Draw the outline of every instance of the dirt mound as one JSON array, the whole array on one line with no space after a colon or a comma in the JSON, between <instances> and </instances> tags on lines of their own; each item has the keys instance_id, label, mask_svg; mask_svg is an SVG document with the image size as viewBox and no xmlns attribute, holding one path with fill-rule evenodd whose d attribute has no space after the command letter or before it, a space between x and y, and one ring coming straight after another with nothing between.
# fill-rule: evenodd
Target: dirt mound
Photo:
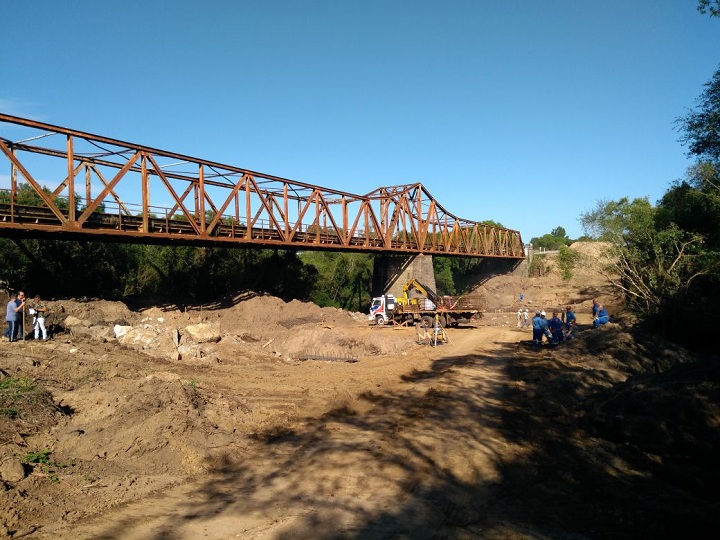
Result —
<instances>
[{"instance_id":1,"label":"dirt mound","mask_svg":"<svg viewBox=\"0 0 720 540\"><path fill-rule=\"evenodd\" d=\"M550 311L570 305L577 311L590 311L592 299L596 298L613 313L622 311L623 303L600 270L607 262L604 257L608 245L596 242L575 242L569 248L578 255L570 278L566 280L562 278L556 262L557 253L535 255L543 260L543 274L541 278L527 276L527 266L524 262L512 275L501 275L492 278L469 295L477 298L489 313L514 312L519 308L527 309L532 313L536 309ZM522 293L523 301L519 300Z\"/></svg>"}]
</instances>

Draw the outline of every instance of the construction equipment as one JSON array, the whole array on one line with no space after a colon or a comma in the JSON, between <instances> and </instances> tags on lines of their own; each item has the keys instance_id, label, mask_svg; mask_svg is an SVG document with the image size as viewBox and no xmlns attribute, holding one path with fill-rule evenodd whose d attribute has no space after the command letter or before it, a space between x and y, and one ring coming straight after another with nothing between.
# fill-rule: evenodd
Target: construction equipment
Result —
<instances>
[{"instance_id":1,"label":"construction equipment","mask_svg":"<svg viewBox=\"0 0 720 540\"><path fill-rule=\"evenodd\" d=\"M482 314L480 308L469 303L462 297L440 296L434 291L417 280L413 278L403 286L403 296L398 298L393 295L384 295L374 298L370 310L369 319L379 325L383 325L392 322L398 324L419 322L426 328L432 328L436 315L442 328L449 326L457 326L461 320L469 320L479 318ZM412 291L418 293L413 296Z\"/></svg>"}]
</instances>

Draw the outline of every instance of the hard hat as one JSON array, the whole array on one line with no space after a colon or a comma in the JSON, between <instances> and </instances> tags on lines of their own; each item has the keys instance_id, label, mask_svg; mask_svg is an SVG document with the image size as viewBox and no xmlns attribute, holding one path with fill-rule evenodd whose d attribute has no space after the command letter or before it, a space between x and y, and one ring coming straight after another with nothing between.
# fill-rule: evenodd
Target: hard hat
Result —
<instances>
[{"instance_id":1,"label":"hard hat","mask_svg":"<svg viewBox=\"0 0 720 540\"><path fill-rule=\"evenodd\" d=\"M544 311L541 311L540 315L543 316L547 315L545 314L547 313L543 310Z\"/></svg>"}]
</instances>

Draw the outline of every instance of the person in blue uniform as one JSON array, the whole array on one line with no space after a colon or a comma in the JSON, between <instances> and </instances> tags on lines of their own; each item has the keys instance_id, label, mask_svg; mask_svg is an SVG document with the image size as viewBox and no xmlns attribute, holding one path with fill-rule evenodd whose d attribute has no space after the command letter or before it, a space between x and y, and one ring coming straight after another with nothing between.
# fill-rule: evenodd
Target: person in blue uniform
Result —
<instances>
[{"instance_id":1,"label":"person in blue uniform","mask_svg":"<svg viewBox=\"0 0 720 540\"><path fill-rule=\"evenodd\" d=\"M550 333L548 329L548 322L545 317L545 312L543 311L541 312L536 310L535 315L532 320L533 332L533 345L538 346L542 345L542 338L544 334L550 342Z\"/></svg>"},{"instance_id":2,"label":"person in blue uniform","mask_svg":"<svg viewBox=\"0 0 720 540\"><path fill-rule=\"evenodd\" d=\"M603 305L598 305L597 317L593 321L593 326L596 328L609 322L609 312L605 309Z\"/></svg>"},{"instance_id":3,"label":"person in blue uniform","mask_svg":"<svg viewBox=\"0 0 720 540\"><path fill-rule=\"evenodd\" d=\"M575 327L576 323L576 317L573 311L571 306L567 306L565 311L565 315L564 334L565 339L572 339L574 336Z\"/></svg>"},{"instance_id":4,"label":"person in blue uniform","mask_svg":"<svg viewBox=\"0 0 720 540\"><path fill-rule=\"evenodd\" d=\"M558 311L553 311L553 315L551 319L548 320L548 327L551 334L552 343L556 345L562 341L563 341L563 323L558 315Z\"/></svg>"}]
</instances>

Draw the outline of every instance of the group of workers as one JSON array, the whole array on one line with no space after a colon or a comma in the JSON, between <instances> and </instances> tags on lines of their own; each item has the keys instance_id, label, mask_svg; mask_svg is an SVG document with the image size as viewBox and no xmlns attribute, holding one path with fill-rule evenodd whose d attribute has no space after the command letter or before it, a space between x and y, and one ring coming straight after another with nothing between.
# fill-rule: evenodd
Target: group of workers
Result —
<instances>
[{"instance_id":1,"label":"group of workers","mask_svg":"<svg viewBox=\"0 0 720 540\"><path fill-rule=\"evenodd\" d=\"M552 316L549 320L545 311L540 309L536 310L531 322L533 335L532 342L533 347L542 345L543 335L549 343L555 345L573 338L576 327L576 316L570 305L563 310L556 310L552 312ZM607 309L595 299L592 300L592 306L593 326L596 328L609 322L610 318ZM528 310L517 309L517 327L527 327L529 317Z\"/></svg>"},{"instance_id":2,"label":"group of workers","mask_svg":"<svg viewBox=\"0 0 720 540\"><path fill-rule=\"evenodd\" d=\"M552 318L546 319L546 311L536 310L535 315L532 319L533 337L532 344L535 346L541 346L543 336L546 336L547 341L555 345L559 343L573 338L576 324L576 317L570 306L567 306L563 312L563 320L559 316L559 311L552 311Z\"/></svg>"},{"instance_id":3,"label":"group of workers","mask_svg":"<svg viewBox=\"0 0 720 540\"><path fill-rule=\"evenodd\" d=\"M14 298L10 297L6 307L6 320L8 326L3 335L11 342L25 338L24 327L25 312L32 316L34 339L40 339L41 334L43 340L48 340L47 330L45 324L45 318L47 314L47 308L45 304L37 294L28 304L24 291L20 290Z\"/></svg>"}]
</instances>

